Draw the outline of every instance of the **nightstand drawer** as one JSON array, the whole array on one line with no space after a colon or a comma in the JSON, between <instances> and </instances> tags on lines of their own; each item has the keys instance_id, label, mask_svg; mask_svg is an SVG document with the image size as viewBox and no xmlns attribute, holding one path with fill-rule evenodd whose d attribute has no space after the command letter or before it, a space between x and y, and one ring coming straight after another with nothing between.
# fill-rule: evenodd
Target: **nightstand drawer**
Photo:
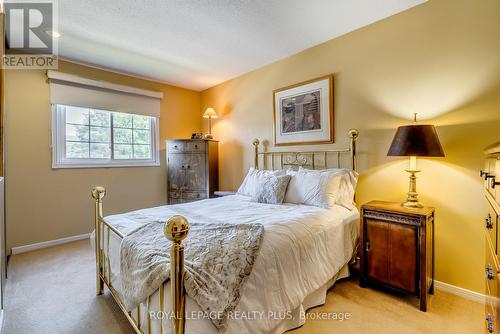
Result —
<instances>
[{"instance_id":1,"label":"nightstand drawer","mask_svg":"<svg viewBox=\"0 0 500 334\"><path fill-rule=\"evenodd\" d=\"M363 212L364 218L370 218L376 220L383 221L387 221L395 223L406 224L417 226L419 226L420 222L420 218L415 216L408 215L404 215L382 211L377 211L368 209Z\"/></svg>"}]
</instances>

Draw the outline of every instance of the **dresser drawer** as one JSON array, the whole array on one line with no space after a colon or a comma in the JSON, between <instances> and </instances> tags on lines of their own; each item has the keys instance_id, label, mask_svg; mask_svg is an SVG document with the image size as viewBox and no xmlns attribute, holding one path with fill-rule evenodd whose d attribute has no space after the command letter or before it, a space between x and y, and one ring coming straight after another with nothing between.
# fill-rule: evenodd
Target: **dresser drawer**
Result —
<instances>
[{"instance_id":1,"label":"dresser drawer","mask_svg":"<svg viewBox=\"0 0 500 334\"><path fill-rule=\"evenodd\" d=\"M172 205L177 204L181 204L183 203L182 200L178 199L169 198L168 204Z\"/></svg>"},{"instance_id":2,"label":"dresser drawer","mask_svg":"<svg viewBox=\"0 0 500 334\"><path fill-rule=\"evenodd\" d=\"M497 316L496 311L490 303L486 302L485 309L485 333L491 334L494 333L498 333L497 328Z\"/></svg>"},{"instance_id":3,"label":"dresser drawer","mask_svg":"<svg viewBox=\"0 0 500 334\"><path fill-rule=\"evenodd\" d=\"M173 190L169 190L169 198L172 199L179 199L181 198L180 193L180 191Z\"/></svg>"},{"instance_id":4,"label":"dresser drawer","mask_svg":"<svg viewBox=\"0 0 500 334\"><path fill-rule=\"evenodd\" d=\"M184 202L201 200L207 198L207 196L206 192L185 192L181 194L181 197Z\"/></svg>"},{"instance_id":5,"label":"dresser drawer","mask_svg":"<svg viewBox=\"0 0 500 334\"><path fill-rule=\"evenodd\" d=\"M185 151L185 142L181 141L169 141L167 145L168 147L168 152L171 153L181 153Z\"/></svg>"},{"instance_id":6,"label":"dresser drawer","mask_svg":"<svg viewBox=\"0 0 500 334\"><path fill-rule=\"evenodd\" d=\"M485 159L484 164L484 170L481 171L481 177L483 178L484 182L484 189L488 189L489 185L489 179L485 176L490 174L490 159Z\"/></svg>"},{"instance_id":7,"label":"dresser drawer","mask_svg":"<svg viewBox=\"0 0 500 334\"><path fill-rule=\"evenodd\" d=\"M488 234L486 235L485 258L485 267L484 271L486 286L486 296L489 302L496 308L497 304L498 282L499 269L497 260L493 250L491 241Z\"/></svg>"},{"instance_id":8,"label":"dresser drawer","mask_svg":"<svg viewBox=\"0 0 500 334\"><path fill-rule=\"evenodd\" d=\"M169 192L168 201L169 204L177 204L191 202L199 200L206 199L208 195L204 192L190 192L174 191L170 190Z\"/></svg>"},{"instance_id":9,"label":"dresser drawer","mask_svg":"<svg viewBox=\"0 0 500 334\"><path fill-rule=\"evenodd\" d=\"M484 220L483 225L491 241L493 251L494 254L498 254L498 244L497 240L498 236L498 216L494 209L489 200L487 200L487 213Z\"/></svg>"},{"instance_id":10,"label":"dresser drawer","mask_svg":"<svg viewBox=\"0 0 500 334\"><path fill-rule=\"evenodd\" d=\"M485 186L488 192L495 197L495 189L496 187L492 185L492 181L496 176L496 167L497 159L495 158L487 158L486 161L487 168L486 172L488 173L486 179ZM500 173L499 176L500 178Z\"/></svg>"},{"instance_id":11,"label":"dresser drawer","mask_svg":"<svg viewBox=\"0 0 500 334\"><path fill-rule=\"evenodd\" d=\"M206 142L204 141L190 141L186 143L185 150L187 152L199 152L203 153L206 152Z\"/></svg>"},{"instance_id":12,"label":"dresser drawer","mask_svg":"<svg viewBox=\"0 0 500 334\"><path fill-rule=\"evenodd\" d=\"M495 198L497 203L500 205L500 185L498 184L496 184L492 190L491 193L494 197ZM498 157L496 158L495 169L495 173L496 177L495 178L495 182L499 182L500 184L500 157Z\"/></svg>"}]
</instances>

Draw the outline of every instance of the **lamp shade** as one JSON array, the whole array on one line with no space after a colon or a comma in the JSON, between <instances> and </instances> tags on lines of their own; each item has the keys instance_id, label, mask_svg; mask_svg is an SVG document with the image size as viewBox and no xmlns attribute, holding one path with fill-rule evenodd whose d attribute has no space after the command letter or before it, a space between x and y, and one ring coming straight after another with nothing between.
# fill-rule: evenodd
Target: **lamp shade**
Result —
<instances>
[{"instance_id":1,"label":"lamp shade","mask_svg":"<svg viewBox=\"0 0 500 334\"><path fill-rule=\"evenodd\" d=\"M214 109L210 107L206 109L203 115L203 118L218 118L218 116Z\"/></svg>"},{"instance_id":2,"label":"lamp shade","mask_svg":"<svg viewBox=\"0 0 500 334\"><path fill-rule=\"evenodd\" d=\"M443 157L445 156L434 126L432 125L410 125L408 126L402 126L398 128L387 155L390 156L411 156L434 157Z\"/></svg>"}]
</instances>

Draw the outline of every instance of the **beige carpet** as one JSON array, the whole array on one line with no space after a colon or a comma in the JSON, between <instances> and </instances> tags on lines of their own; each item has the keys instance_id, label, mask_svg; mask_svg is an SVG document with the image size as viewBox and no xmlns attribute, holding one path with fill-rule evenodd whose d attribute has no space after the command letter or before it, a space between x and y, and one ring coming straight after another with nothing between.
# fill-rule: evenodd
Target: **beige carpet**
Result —
<instances>
[{"instance_id":1,"label":"beige carpet","mask_svg":"<svg viewBox=\"0 0 500 334\"><path fill-rule=\"evenodd\" d=\"M89 243L85 240L10 257L9 276L6 288L6 307L3 333L8 334L51 333L133 333L132 329L108 293L99 297L95 297L94 258ZM406 334L420 333L425 334L439 333L474 334L483 332L484 309L482 305L451 295L437 291L436 295L431 297L428 313L418 311L418 300L413 297L400 297L368 288L362 290L354 279L339 281L330 291L325 305L312 309L309 313L322 315L334 312L345 312L351 315L350 320L308 320L305 326L289 333L354 333L379 334L383 333Z\"/></svg>"}]
</instances>

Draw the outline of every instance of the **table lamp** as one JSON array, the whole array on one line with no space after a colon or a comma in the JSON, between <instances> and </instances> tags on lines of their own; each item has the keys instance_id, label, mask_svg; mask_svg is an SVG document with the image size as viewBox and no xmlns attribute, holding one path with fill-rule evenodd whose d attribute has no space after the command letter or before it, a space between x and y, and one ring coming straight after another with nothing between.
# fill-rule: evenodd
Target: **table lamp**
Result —
<instances>
[{"instance_id":1,"label":"table lamp","mask_svg":"<svg viewBox=\"0 0 500 334\"><path fill-rule=\"evenodd\" d=\"M218 116L214 109L210 107L206 109L203 115L203 118L208 118L209 126L209 132L205 137L205 138L212 139L213 137L211 133L211 119L219 118L218 117Z\"/></svg>"},{"instance_id":2,"label":"table lamp","mask_svg":"<svg viewBox=\"0 0 500 334\"><path fill-rule=\"evenodd\" d=\"M395 135L387 155L390 156L407 156L410 158L409 169L407 171L410 175L410 179L408 196L406 202L402 204L405 207L420 208L424 206L418 200L418 195L416 189L416 173L421 172L417 168L417 157L443 157L445 156L434 126L432 125L424 125L416 124L416 115L415 113L413 125L398 127L397 131Z\"/></svg>"}]
</instances>

